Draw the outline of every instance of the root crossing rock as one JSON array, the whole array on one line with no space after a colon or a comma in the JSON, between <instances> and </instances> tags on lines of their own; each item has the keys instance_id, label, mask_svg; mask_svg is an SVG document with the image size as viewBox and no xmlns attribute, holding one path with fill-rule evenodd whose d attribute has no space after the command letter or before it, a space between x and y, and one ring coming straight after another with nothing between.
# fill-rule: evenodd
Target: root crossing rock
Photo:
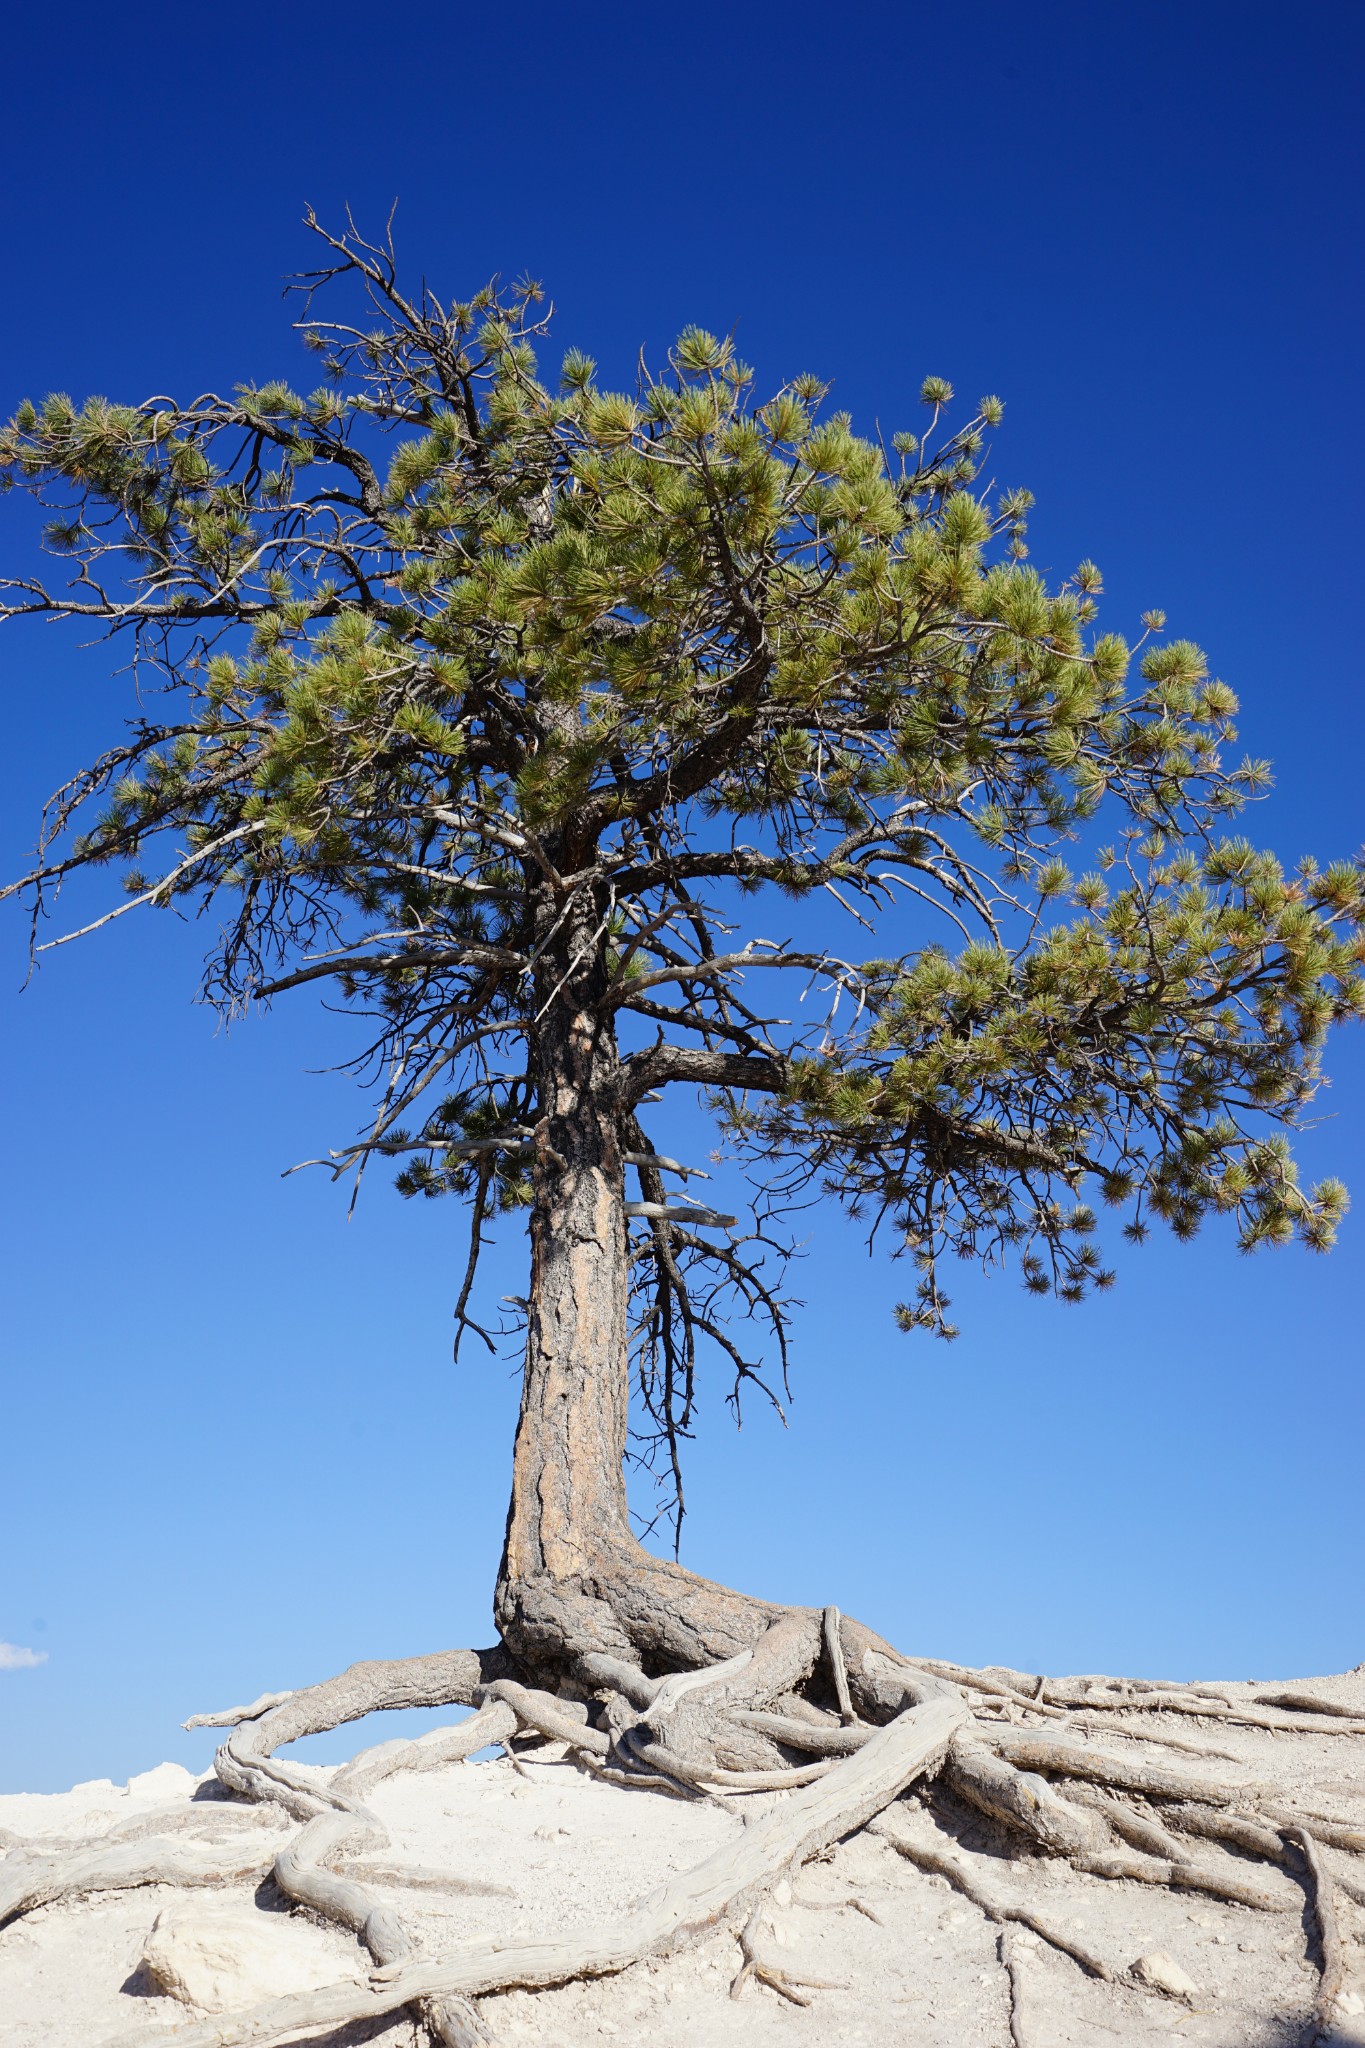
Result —
<instances>
[{"instance_id":1,"label":"root crossing rock","mask_svg":"<svg viewBox=\"0 0 1365 2048\"><path fill-rule=\"evenodd\" d=\"M619 1651L586 1651L554 1686L514 1671L504 1650L357 1667L335 1679L210 1718L229 1731L217 1761L221 1796L134 1807L112 1787L99 1808L2 1801L0 1999L12 2048L149 2048L171 2022L177 2048L268 2048L350 2028L388 2048L583 2045L615 2032L665 2048L730 2048L742 1996L746 2048L779 2048L807 2025L916 2041L918 2048L1039 2048L1054 2037L1146 2039L1163 2000L1217 2016L1222 2038L1321 2039L1352 2010L1365 1928L1365 1800L1352 1794L1350 1735L1365 1689L1355 1678L1281 1689L1324 1702L1325 1740L1242 1717L1237 1687L1218 1688L1232 1761L1216 1769L1170 1755L1160 1711L1108 1706L1103 1737L1059 1701L1096 1685L914 1665L835 1609L757 1616L750 1642L702 1665L660 1672ZM300 1766L275 1752L339 1720L415 1702L473 1711L414 1740L377 1743L337 1771Z\"/></svg>"}]
</instances>

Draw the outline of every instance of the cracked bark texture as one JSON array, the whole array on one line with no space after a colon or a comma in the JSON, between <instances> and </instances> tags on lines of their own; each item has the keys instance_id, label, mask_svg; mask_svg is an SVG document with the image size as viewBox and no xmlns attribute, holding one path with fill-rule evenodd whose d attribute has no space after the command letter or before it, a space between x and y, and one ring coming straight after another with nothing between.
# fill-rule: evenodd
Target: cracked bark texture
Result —
<instances>
[{"instance_id":1,"label":"cracked bark texture","mask_svg":"<svg viewBox=\"0 0 1365 2048\"><path fill-rule=\"evenodd\" d=\"M605 979L596 902L588 901L545 948L541 972L546 994L533 1048L543 1118L536 1127L527 1343L505 1547L495 1595L495 1617L504 1642L525 1672L552 1685L570 1678L583 1655L609 1655L657 1671L694 1668L748 1649L784 1610L721 1587L645 1550L631 1530L625 1480L629 1395L629 1279L622 1140L634 1106L622 1101L621 1070L610 1008L601 1002ZM556 906L547 899L540 916L548 924Z\"/></svg>"}]
</instances>

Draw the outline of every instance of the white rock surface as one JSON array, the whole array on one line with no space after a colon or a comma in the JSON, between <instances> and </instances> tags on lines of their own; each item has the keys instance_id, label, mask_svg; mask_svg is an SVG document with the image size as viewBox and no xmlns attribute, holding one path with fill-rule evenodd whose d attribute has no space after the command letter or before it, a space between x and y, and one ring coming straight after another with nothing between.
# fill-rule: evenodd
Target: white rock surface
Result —
<instances>
[{"instance_id":1,"label":"white rock surface","mask_svg":"<svg viewBox=\"0 0 1365 2048\"><path fill-rule=\"evenodd\" d=\"M827 1980L807 2010L751 1984L738 2007L729 1994L738 1959L734 1928L718 1929L677 1956L557 1989L506 1992L489 2011L501 2048L586 2048L600 2038L625 2048L972 2048L999 2040L1005 1992L995 1930L937 1876L922 1872L864 1831L806 1870L771 1902L793 1946L773 1950L793 1970ZM394 1776L366 1797L391 1835L383 1862L410 1870L414 1881L383 1892L424 1954L440 1954L465 1941L515 1942L611 1922L732 1837L743 1820L714 1805L663 1799L610 1785L540 1751L517 1771L505 1757ZM1114 1982L1070 1966L1020 1928L1015 1940L1032 2035L1043 2047L1152 2048L1159 2032L1214 2047L1307 2038L1318 1985L1299 1911L1270 1918L1156 1886L1100 1885L1063 1867L989 1859L991 1882L1041 1906L1113 1967ZM284 1984L365 1981L369 1957L349 1932L257 1906L254 1879L219 1894L147 1888L77 1897L10 1923L0 1939L0 2040L5 2048L82 2048L138 2030L151 2048L170 2048L195 2008L162 1994L139 1966L157 1914L248 1925L254 1958L268 1944L267 1999ZM36 1846L104 1831L156 1810L183 1807L174 1842L195 1855L238 1844L250 1825L209 1799L192 1806L193 1778L156 1770L123 1787L97 1781L59 1795L10 1795L0 1801L0 1826ZM1365 1749L1339 1732L1293 1739L1229 1721L1217 1733L1239 1776L1273 1785L1280 1803L1365 1826ZM239 1975L245 1952L237 1945L214 1964L235 1971L214 2025L262 2001L259 1974ZM1365 2048L1360 1978L1352 1974L1334 2013L1333 2048ZM1365 1721L1365 1673L1283 1681L1349 1706ZM402 2012L374 2029L370 2048L428 2048ZM436 1869L506 1887L486 1895L434 1888L420 1876ZM1135 1955L1159 1970L1136 1998L1123 1962ZM1176 1767L1226 1780L1229 1765L1181 1761ZM1297 1904L1288 1879L1266 1872L1288 1907ZM277 1809L272 1841L286 1832Z\"/></svg>"},{"instance_id":2,"label":"white rock surface","mask_svg":"<svg viewBox=\"0 0 1365 2048\"><path fill-rule=\"evenodd\" d=\"M107 1778L85 1781L60 1794L0 1794L0 1829L28 1838L58 1837L67 1838L99 1833L143 1811L189 1799L211 1771L198 1777L177 1763L166 1762L132 1777L126 1785L118 1785Z\"/></svg>"},{"instance_id":3,"label":"white rock surface","mask_svg":"<svg viewBox=\"0 0 1365 2048\"><path fill-rule=\"evenodd\" d=\"M340 1975L334 1956L310 1940L310 1928L283 1915L265 1913L236 1902L195 1899L179 1901L160 1912L148 1935L141 1954L142 1967L160 1991L207 2012L228 2011L260 2001L337 1982Z\"/></svg>"},{"instance_id":4,"label":"white rock surface","mask_svg":"<svg viewBox=\"0 0 1365 2048\"><path fill-rule=\"evenodd\" d=\"M1197 1997L1199 1988L1192 1978L1168 1955L1161 1951L1154 1951L1137 1959L1132 1966L1132 1973L1139 1981L1170 1996L1187 1999Z\"/></svg>"},{"instance_id":5,"label":"white rock surface","mask_svg":"<svg viewBox=\"0 0 1365 2048\"><path fill-rule=\"evenodd\" d=\"M173 1762L164 1762L130 1778L125 1791L132 1800L159 1803L191 1798L200 1780L183 1766Z\"/></svg>"}]
</instances>

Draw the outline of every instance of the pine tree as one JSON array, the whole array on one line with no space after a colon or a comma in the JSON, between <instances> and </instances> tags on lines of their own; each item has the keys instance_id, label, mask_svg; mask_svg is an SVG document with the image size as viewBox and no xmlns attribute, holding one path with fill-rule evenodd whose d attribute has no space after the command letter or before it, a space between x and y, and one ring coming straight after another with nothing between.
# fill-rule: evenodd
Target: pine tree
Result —
<instances>
[{"instance_id":1,"label":"pine tree","mask_svg":"<svg viewBox=\"0 0 1365 2048\"><path fill-rule=\"evenodd\" d=\"M395 1158L404 1194L459 1197L471 1220L459 1326L493 1344L476 1304L481 1233L496 1214L524 1211L529 1239L524 1383L494 1651L435 1660L428 1691L469 1699L498 1684L533 1726L546 1697L607 1700L593 1755L610 1770L701 1785L787 1771L812 1699L877 1722L934 1685L862 1627L710 1585L633 1533L624 1480L632 1382L644 1459L658 1462L677 1524L701 1347L720 1352L738 1396L786 1371L780 1216L817 1193L874 1224L911 1263L903 1326L952 1336L943 1276L951 1258L1015 1262L1028 1289L1073 1301L1112 1281L1096 1239L1098 1203L1136 1240L1157 1220L1183 1238L1225 1213L1247 1247L1294 1237L1326 1249L1346 1204L1339 1183L1300 1186L1287 1137L1314 1092L1328 1026L1364 1011L1361 865L1283 867L1232 831L1267 768L1230 760L1236 699L1153 613L1136 648L1097 626L1102 578L1089 561L1053 589L1027 560L1027 491L982 492L979 465L1003 406L988 396L955 425L952 387L926 378L924 431L869 442L808 375L763 394L729 342L692 327L630 393L606 390L577 351L547 376L540 287L490 285L464 304L403 292L390 247L321 231L327 259L305 282L298 326L324 380L306 397L280 383L139 406L55 396L21 407L0 438L2 478L53 510L46 542L74 571L64 588L9 580L0 613L99 622L166 690L49 803L35 867L13 886L41 916L74 870L117 868L127 897L98 923L139 905L212 904L219 929L205 988L228 1011L319 983L372 1020L385 1083L364 1135L334 1155L338 1171ZM762 1190L762 1228L734 1235L650 1137L651 1104L690 1090ZM661 1677L721 1665L688 1708L639 1720ZM954 1782L998 1816L1011 1802L961 1749ZM333 319L332 293L359 290L359 310ZM766 1327L770 1366L745 1330Z\"/></svg>"}]
</instances>

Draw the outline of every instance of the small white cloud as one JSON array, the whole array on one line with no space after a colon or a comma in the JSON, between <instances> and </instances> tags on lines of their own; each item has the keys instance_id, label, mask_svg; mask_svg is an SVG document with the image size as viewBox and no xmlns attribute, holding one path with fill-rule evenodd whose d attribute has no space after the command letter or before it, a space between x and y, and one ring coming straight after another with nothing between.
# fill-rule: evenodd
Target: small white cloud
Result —
<instances>
[{"instance_id":1,"label":"small white cloud","mask_svg":"<svg viewBox=\"0 0 1365 2048\"><path fill-rule=\"evenodd\" d=\"M19 1646L0 1641L0 1671L31 1668L41 1665L47 1660L47 1652Z\"/></svg>"}]
</instances>

